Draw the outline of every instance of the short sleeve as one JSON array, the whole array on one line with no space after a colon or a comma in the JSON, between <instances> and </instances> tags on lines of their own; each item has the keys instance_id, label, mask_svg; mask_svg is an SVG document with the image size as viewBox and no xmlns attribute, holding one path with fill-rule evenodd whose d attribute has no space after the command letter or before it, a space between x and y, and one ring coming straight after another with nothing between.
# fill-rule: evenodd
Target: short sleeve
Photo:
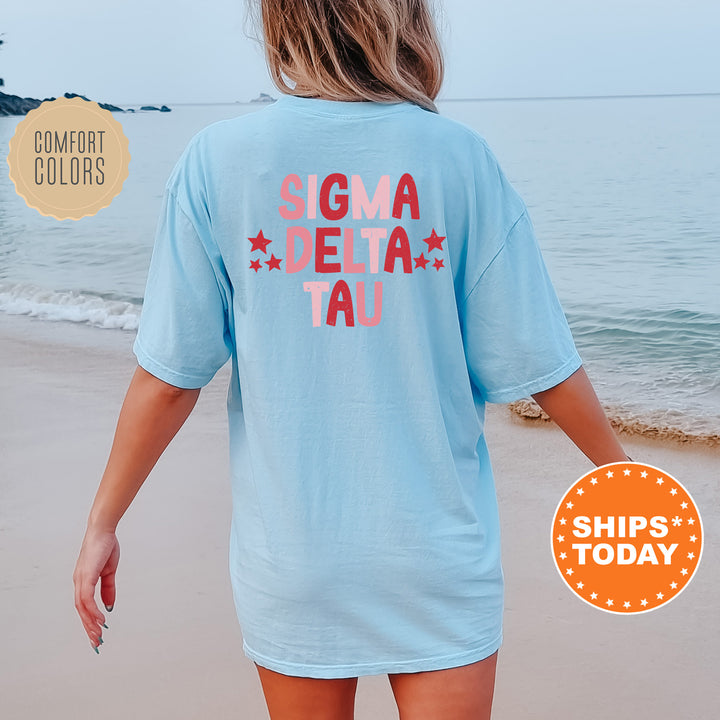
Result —
<instances>
[{"instance_id":1,"label":"short sleeve","mask_svg":"<svg viewBox=\"0 0 720 720\"><path fill-rule=\"evenodd\" d=\"M566 379L582 365L576 348L567 321L550 279L537 242L531 221L526 208L510 229L503 243L468 294L460 308L460 318L469 373L472 381L487 402L507 403L553 387Z\"/></svg>"},{"instance_id":2,"label":"short sleeve","mask_svg":"<svg viewBox=\"0 0 720 720\"><path fill-rule=\"evenodd\" d=\"M172 188L168 186L165 191L152 254L138 330L133 349L140 366L163 381L181 388L198 388L207 384L230 357L232 345L228 316L228 299L212 260L196 226L181 206Z\"/></svg>"}]
</instances>

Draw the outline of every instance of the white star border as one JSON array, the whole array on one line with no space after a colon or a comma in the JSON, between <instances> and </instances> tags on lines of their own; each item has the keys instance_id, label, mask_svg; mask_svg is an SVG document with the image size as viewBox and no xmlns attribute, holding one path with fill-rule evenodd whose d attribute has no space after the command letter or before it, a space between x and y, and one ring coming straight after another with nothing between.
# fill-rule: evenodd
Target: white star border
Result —
<instances>
[{"instance_id":1,"label":"white star border","mask_svg":"<svg viewBox=\"0 0 720 720\"><path fill-rule=\"evenodd\" d=\"M565 493L556 507L552 525L551 546L555 566L562 579L575 595L591 606L609 613L625 615L646 613L661 607L677 597L688 585L697 572L704 547L704 530L698 507L691 495L682 484L662 469L645 463L621 462L600 466L582 476ZM575 506L571 498L582 500L587 490L599 484L603 476L600 471L604 471L604 477L608 479L615 477L617 468L623 471L622 479L631 478L633 466L642 480L650 476L644 468L649 468L657 473L655 485L662 486L668 481L676 484L685 495L685 499L680 495L678 502L679 511L689 511L689 516L668 518L668 528L675 530L683 525L698 532L689 535L685 542L697 543L699 534L699 549L696 560L691 550L684 559L691 561L688 565L695 564L691 571L688 567L680 569L680 578L671 580L668 588L662 588L636 601L643 610L635 610L631 599L624 598L620 601L622 609L614 609L617 598L607 597L603 602L602 594L588 587L573 564L565 564L561 569L555 551L557 536L563 537L557 544L565 542L564 534L556 532L560 526L567 526L567 511ZM677 488L672 487L667 490L674 496L678 496ZM578 590L585 590L588 598L584 597ZM567 559L567 554L563 552L561 559ZM561 517L557 516L562 510L566 511ZM653 605L648 598L655 598ZM682 522L672 522L677 518Z\"/></svg>"}]
</instances>

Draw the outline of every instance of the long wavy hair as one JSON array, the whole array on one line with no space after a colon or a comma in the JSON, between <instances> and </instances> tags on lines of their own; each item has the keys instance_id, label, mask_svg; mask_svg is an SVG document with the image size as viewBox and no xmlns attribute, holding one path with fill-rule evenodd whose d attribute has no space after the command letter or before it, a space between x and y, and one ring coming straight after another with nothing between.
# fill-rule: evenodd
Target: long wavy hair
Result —
<instances>
[{"instance_id":1,"label":"long wavy hair","mask_svg":"<svg viewBox=\"0 0 720 720\"><path fill-rule=\"evenodd\" d=\"M426 0L260 0L262 37L267 63L273 82L282 93L306 97L321 97L333 100L390 102L409 101L437 113L434 101L442 86L444 63L433 13ZM253 19L257 28L257 15Z\"/></svg>"}]
</instances>

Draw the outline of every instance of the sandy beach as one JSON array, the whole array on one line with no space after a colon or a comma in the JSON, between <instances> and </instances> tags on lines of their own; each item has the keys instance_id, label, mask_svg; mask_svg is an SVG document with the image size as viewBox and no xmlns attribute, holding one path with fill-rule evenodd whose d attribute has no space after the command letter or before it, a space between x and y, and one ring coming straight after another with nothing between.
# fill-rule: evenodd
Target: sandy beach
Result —
<instances>
[{"instance_id":1,"label":"sandy beach","mask_svg":"<svg viewBox=\"0 0 720 720\"><path fill-rule=\"evenodd\" d=\"M131 351L134 333L0 315L0 714L1 718L71 720L268 718L254 666L243 654L227 568L231 504L228 471L225 400L229 366L202 392L196 409L151 474L117 530L121 548L116 607L108 617L100 656L93 652L73 605L72 574L92 499L107 458L119 409L136 361ZM670 604L648 614L623 617L592 609L569 592L556 571L549 548L549 526L562 493L592 466L554 426L517 419L503 406L488 407L487 430L500 501L507 588L504 643L499 660L493 720L545 719L554 720L708 719L715 716L719 702L720 633L719 488L720 448L622 436L631 457L671 472L691 492L702 514L706 543L698 573L686 590ZM386 677L360 679L356 702L358 720L375 720L398 717Z\"/></svg>"}]
</instances>

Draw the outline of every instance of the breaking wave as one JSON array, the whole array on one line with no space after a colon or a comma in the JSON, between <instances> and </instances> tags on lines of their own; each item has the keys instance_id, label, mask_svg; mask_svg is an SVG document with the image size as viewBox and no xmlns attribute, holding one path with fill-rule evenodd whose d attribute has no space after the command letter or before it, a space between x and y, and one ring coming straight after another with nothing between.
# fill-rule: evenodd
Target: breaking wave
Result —
<instances>
[{"instance_id":1,"label":"breaking wave","mask_svg":"<svg viewBox=\"0 0 720 720\"><path fill-rule=\"evenodd\" d=\"M140 298L120 298L111 294L99 294L86 291L63 291L49 290L30 283L0 283L0 311L13 315L25 315L51 321L67 321L86 324L108 329L137 330L142 302Z\"/></svg>"}]
</instances>

